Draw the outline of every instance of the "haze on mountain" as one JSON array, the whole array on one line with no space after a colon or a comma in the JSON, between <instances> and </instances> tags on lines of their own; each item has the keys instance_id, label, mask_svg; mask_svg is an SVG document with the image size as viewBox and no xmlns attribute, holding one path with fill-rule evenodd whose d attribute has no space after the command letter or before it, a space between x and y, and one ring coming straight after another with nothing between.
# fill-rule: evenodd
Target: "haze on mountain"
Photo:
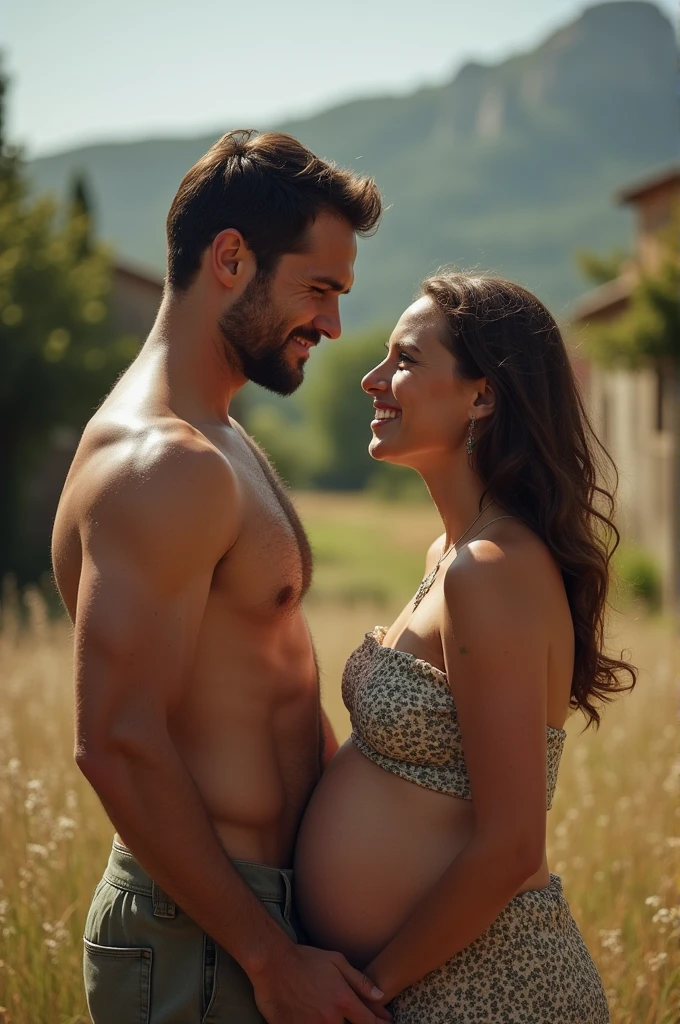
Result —
<instances>
[{"instance_id":1,"label":"haze on mountain","mask_svg":"<svg viewBox=\"0 0 680 1024\"><path fill-rule=\"evenodd\" d=\"M628 0L595 5L529 52L490 66L470 62L446 85L421 89L406 97L375 97L344 104L305 119L261 128L280 128L297 136L318 154L375 176L389 206L377 235L361 245L355 286L343 309L345 325L354 328L376 323L391 324L409 302L420 279L444 263L492 270L519 281L536 291L559 316L584 287L573 257L578 249L604 250L627 245L630 230L626 214L614 206L611 193L634 177L677 156L679 135L675 80L678 56L673 27L665 15L651 3ZM184 173L224 130L243 125L228 124L208 136L88 146L33 161L30 168L36 189L65 195L75 174L85 173L94 197L98 231L124 260L163 271L165 254L164 221L172 198Z\"/></svg>"}]
</instances>

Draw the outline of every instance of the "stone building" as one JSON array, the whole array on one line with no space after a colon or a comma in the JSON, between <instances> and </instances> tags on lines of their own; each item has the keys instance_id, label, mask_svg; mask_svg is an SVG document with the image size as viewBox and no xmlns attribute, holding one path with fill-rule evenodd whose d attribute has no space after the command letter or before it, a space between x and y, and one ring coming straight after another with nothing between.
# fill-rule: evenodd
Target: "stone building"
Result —
<instances>
[{"instance_id":1,"label":"stone building","mask_svg":"<svg viewBox=\"0 0 680 1024\"><path fill-rule=\"evenodd\" d=\"M653 554L661 570L664 607L678 610L680 599L680 412L678 370L671 364L651 363L639 370L607 369L591 364L588 371L587 394L596 430L616 462L620 475L618 524L625 538L634 541ZM588 324L615 320L627 308L641 270L654 272L662 258L664 229L668 229L680 206L680 162L666 167L623 189L616 199L632 208L635 216L635 242L633 256L616 279L590 291L576 304L572 319L572 339L578 347L580 334Z\"/></svg>"}]
</instances>

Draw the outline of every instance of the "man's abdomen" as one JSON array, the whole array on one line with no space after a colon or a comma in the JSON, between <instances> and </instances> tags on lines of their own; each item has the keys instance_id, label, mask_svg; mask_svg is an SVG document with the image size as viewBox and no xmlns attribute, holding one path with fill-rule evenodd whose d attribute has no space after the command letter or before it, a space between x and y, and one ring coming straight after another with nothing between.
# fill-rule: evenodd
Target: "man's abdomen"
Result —
<instances>
[{"instance_id":1,"label":"man's abdomen","mask_svg":"<svg viewBox=\"0 0 680 1024\"><path fill-rule=\"evenodd\" d=\"M319 702L318 679L311 642L301 615L298 620L278 624L278 628L225 628L219 646L214 639L198 653L194 675L171 722L174 742L194 780L219 837L230 856L289 868L299 820L319 773Z\"/></svg>"}]
</instances>

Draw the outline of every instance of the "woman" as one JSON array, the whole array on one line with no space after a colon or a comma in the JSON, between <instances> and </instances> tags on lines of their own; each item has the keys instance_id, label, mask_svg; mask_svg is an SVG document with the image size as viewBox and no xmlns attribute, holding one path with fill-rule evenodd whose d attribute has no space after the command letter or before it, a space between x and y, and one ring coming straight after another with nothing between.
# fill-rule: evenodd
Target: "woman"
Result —
<instances>
[{"instance_id":1,"label":"woman","mask_svg":"<svg viewBox=\"0 0 680 1024\"><path fill-rule=\"evenodd\" d=\"M617 675L627 672L634 685L635 669L602 653L603 625L610 553L612 495L596 483L595 451L603 452L590 430L558 327L543 305L524 289L507 281L453 274L427 279L420 298L402 316L389 342L387 356L361 383L375 401L370 455L420 472L440 513L446 531L428 551L425 577L413 598L389 629L376 628L348 660L342 688L355 732L331 762L310 802L300 833L295 865L299 910L314 943L341 951L381 987L397 1024L439 1022L599 1024L610 1020L601 981L545 856L546 812L551 803L570 709L581 709L589 723L599 723L598 705L624 687Z\"/></svg>"}]
</instances>

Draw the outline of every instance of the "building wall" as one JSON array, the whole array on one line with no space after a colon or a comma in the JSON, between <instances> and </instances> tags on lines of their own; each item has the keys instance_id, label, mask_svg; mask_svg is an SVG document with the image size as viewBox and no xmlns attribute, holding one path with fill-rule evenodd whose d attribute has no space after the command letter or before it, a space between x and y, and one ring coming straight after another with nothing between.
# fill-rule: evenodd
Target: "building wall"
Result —
<instances>
[{"instance_id":1,"label":"building wall","mask_svg":"<svg viewBox=\"0 0 680 1024\"><path fill-rule=\"evenodd\" d=\"M658 187L638 200L638 225L636 245L636 256L641 269L653 271L659 264L663 248L662 241L664 230L670 226L674 210L680 203L680 183L674 181Z\"/></svg>"},{"instance_id":2,"label":"building wall","mask_svg":"<svg viewBox=\"0 0 680 1024\"><path fill-rule=\"evenodd\" d=\"M665 608L680 610L680 383L672 364L633 371L605 369L592 363L588 385L587 400L595 428L619 469L618 510L617 524L623 536L645 547L656 559L661 570ZM572 330L578 336L590 324L615 321L625 310L637 270L652 272L658 267L665 244L664 236L680 206L680 180L674 172L621 194L621 200L636 207L635 261L615 282L590 291L577 305Z\"/></svg>"},{"instance_id":3,"label":"building wall","mask_svg":"<svg viewBox=\"0 0 680 1024\"><path fill-rule=\"evenodd\" d=\"M134 335L144 341L152 327L161 301L163 289L162 282L141 276L119 266L114 267L111 302L114 326L117 333Z\"/></svg>"},{"instance_id":4,"label":"building wall","mask_svg":"<svg viewBox=\"0 0 680 1024\"><path fill-rule=\"evenodd\" d=\"M641 545L653 554L661 570L665 604L669 606L675 601L674 552L678 513L673 500L674 434L670 404L672 400L669 375L651 368L637 371L611 370L593 366L590 383L590 407L596 431L614 460L619 473L617 524L624 537Z\"/></svg>"}]
</instances>

